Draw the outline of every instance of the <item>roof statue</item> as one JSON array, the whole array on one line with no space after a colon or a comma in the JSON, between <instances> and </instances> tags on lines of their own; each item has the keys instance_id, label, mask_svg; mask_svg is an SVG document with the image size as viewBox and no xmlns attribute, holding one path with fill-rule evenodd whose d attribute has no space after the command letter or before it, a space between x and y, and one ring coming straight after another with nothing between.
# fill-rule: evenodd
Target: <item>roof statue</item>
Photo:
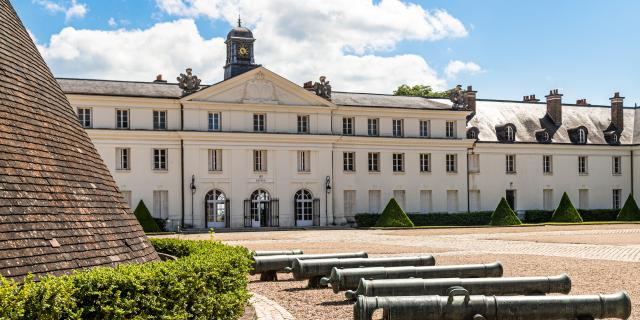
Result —
<instances>
[{"instance_id":1,"label":"roof statue","mask_svg":"<svg viewBox=\"0 0 640 320\"><path fill-rule=\"evenodd\" d=\"M8 0L0 0L0 121L0 275L7 278L21 279L30 273L38 277L43 275L68 273L75 269L158 260L158 255L148 241L140 225L128 206L104 163L87 134L79 123L75 113Z\"/></svg>"},{"instance_id":2,"label":"roof statue","mask_svg":"<svg viewBox=\"0 0 640 320\"><path fill-rule=\"evenodd\" d=\"M449 100L453 103L452 108L455 109L462 109L467 108L466 91L463 90L461 85L457 85L455 88L450 91Z\"/></svg>"},{"instance_id":3,"label":"roof statue","mask_svg":"<svg viewBox=\"0 0 640 320\"><path fill-rule=\"evenodd\" d=\"M186 74L182 73L180 75L177 79L179 86L183 91L183 94L189 94L194 92L198 90L200 86L201 79L198 79L198 77L192 74L192 68L186 68Z\"/></svg>"},{"instance_id":4,"label":"roof statue","mask_svg":"<svg viewBox=\"0 0 640 320\"><path fill-rule=\"evenodd\" d=\"M320 82L315 82L313 86L313 91L314 89L315 94L328 100L331 100L331 86L329 81L326 81L326 76L322 76L319 78Z\"/></svg>"}]
</instances>

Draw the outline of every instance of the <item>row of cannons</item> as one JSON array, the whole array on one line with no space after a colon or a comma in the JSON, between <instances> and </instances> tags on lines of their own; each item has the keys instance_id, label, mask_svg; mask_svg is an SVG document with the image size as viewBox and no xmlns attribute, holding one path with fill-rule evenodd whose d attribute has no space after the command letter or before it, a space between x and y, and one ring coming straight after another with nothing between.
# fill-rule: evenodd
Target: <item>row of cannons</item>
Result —
<instances>
[{"instance_id":1,"label":"row of cannons","mask_svg":"<svg viewBox=\"0 0 640 320\"><path fill-rule=\"evenodd\" d=\"M344 292L346 299L355 300L354 320L368 320L382 311L382 319L421 320L578 320L613 318L618 319L629 319L631 312L631 300L626 292L591 295L567 295L571 290L571 280L567 274L547 277L503 277L503 267L501 263L435 266L435 257L429 255L421 256L371 258L364 252L329 254L304 254L299 250L284 251L255 251L253 274L260 274L261 281L277 281L277 272L291 272L295 280L307 280L310 288L331 287L335 293Z\"/></svg>"}]
</instances>

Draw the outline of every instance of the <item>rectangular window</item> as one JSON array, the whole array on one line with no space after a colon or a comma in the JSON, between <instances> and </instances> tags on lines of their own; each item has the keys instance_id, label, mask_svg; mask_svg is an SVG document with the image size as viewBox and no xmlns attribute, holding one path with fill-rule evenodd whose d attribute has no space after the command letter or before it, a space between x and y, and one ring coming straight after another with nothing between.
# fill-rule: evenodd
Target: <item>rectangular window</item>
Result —
<instances>
[{"instance_id":1,"label":"rectangular window","mask_svg":"<svg viewBox=\"0 0 640 320\"><path fill-rule=\"evenodd\" d=\"M430 136L430 121L428 120L420 120L419 125L419 129L420 137L421 137L425 138Z\"/></svg>"},{"instance_id":2,"label":"rectangular window","mask_svg":"<svg viewBox=\"0 0 640 320\"><path fill-rule=\"evenodd\" d=\"M255 172L266 172L267 170L267 150L254 150L253 153L254 163L253 167Z\"/></svg>"},{"instance_id":3,"label":"rectangular window","mask_svg":"<svg viewBox=\"0 0 640 320\"><path fill-rule=\"evenodd\" d=\"M299 151L298 150L297 155L298 172L310 172L310 151Z\"/></svg>"},{"instance_id":4,"label":"rectangular window","mask_svg":"<svg viewBox=\"0 0 640 320\"><path fill-rule=\"evenodd\" d=\"M153 190L153 217L155 218L164 219L168 218L168 190Z\"/></svg>"},{"instance_id":5,"label":"rectangular window","mask_svg":"<svg viewBox=\"0 0 640 320\"><path fill-rule=\"evenodd\" d=\"M579 156L578 159L578 173L582 175L584 175L588 174L588 160L587 156Z\"/></svg>"},{"instance_id":6,"label":"rectangular window","mask_svg":"<svg viewBox=\"0 0 640 320\"><path fill-rule=\"evenodd\" d=\"M380 213L381 211L381 191L379 190L369 190L369 213Z\"/></svg>"},{"instance_id":7,"label":"rectangular window","mask_svg":"<svg viewBox=\"0 0 640 320\"><path fill-rule=\"evenodd\" d=\"M553 191L553 189L544 189L543 192L543 206L544 210L549 211L554 210Z\"/></svg>"},{"instance_id":8,"label":"rectangular window","mask_svg":"<svg viewBox=\"0 0 640 320\"><path fill-rule=\"evenodd\" d=\"M125 201L131 209L132 203L132 192L130 191L121 191L121 193Z\"/></svg>"},{"instance_id":9,"label":"rectangular window","mask_svg":"<svg viewBox=\"0 0 640 320\"><path fill-rule=\"evenodd\" d=\"M168 169L167 162L168 150L166 149L153 149L153 170L163 171Z\"/></svg>"},{"instance_id":10,"label":"rectangular window","mask_svg":"<svg viewBox=\"0 0 640 320\"><path fill-rule=\"evenodd\" d=\"M506 173L511 174L516 173L516 156L514 155L506 155L505 159L506 163L506 167L505 169Z\"/></svg>"},{"instance_id":11,"label":"rectangular window","mask_svg":"<svg viewBox=\"0 0 640 320\"><path fill-rule=\"evenodd\" d=\"M612 174L615 175L621 175L622 173L621 161L621 157L619 156L613 156L612 159Z\"/></svg>"},{"instance_id":12,"label":"rectangular window","mask_svg":"<svg viewBox=\"0 0 640 320\"><path fill-rule=\"evenodd\" d=\"M393 196L396 201L403 210L406 209L406 203L405 190L393 190Z\"/></svg>"},{"instance_id":13,"label":"rectangular window","mask_svg":"<svg viewBox=\"0 0 640 320\"><path fill-rule=\"evenodd\" d=\"M552 155L543 155L543 173L546 174L552 174L553 172L553 160Z\"/></svg>"},{"instance_id":14,"label":"rectangular window","mask_svg":"<svg viewBox=\"0 0 640 320\"><path fill-rule=\"evenodd\" d=\"M425 153L421 153L419 157L420 165L420 172L426 173L431 171L431 165L430 167L431 161L431 154Z\"/></svg>"},{"instance_id":15,"label":"rectangular window","mask_svg":"<svg viewBox=\"0 0 640 320\"><path fill-rule=\"evenodd\" d=\"M309 127L309 116L307 115L298 115L297 118L297 133L308 133L310 132Z\"/></svg>"},{"instance_id":16,"label":"rectangular window","mask_svg":"<svg viewBox=\"0 0 640 320\"><path fill-rule=\"evenodd\" d=\"M167 111L165 110L154 110L153 113L153 129L156 130L166 130L167 128Z\"/></svg>"},{"instance_id":17,"label":"rectangular window","mask_svg":"<svg viewBox=\"0 0 640 320\"><path fill-rule=\"evenodd\" d=\"M379 119L377 118L369 118L368 120L367 118L368 132L368 136L379 136L379 132L378 127Z\"/></svg>"},{"instance_id":18,"label":"rectangular window","mask_svg":"<svg viewBox=\"0 0 640 320\"><path fill-rule=\"evenodd\" d=\"M469 193L469 211L473 212L477 212L481 210L481 202L480 204L481 199L480 194L480 190L470 190Z\"/></svg>"},{"instance_id":19,"label":"rectangular window","mask_svg":"<svg viewBox=\"0 0 640 320\"><path fill-rule=\"evenodd\" d=\"M455 154L447 154L446 157L446 172L449 173L456 173L457 171L457 155Z\"/></svg>"},{"instance_id":20,"label":"rectangular window","mask_svg":"<svg viewBox=\"0 0 640 320\"><path fill-rule=\"evenodd\" d=\"M479 154L469 154L469 172L472 173L479 173L480 171L480 166L479 161L480 163L480 158Z\"/></svg>"},{"instance_id":21,"label":"rectangular window","mask_svg":"<svg viewBox=\"0 0 640 320\"><path fill-rule=\"evenodd\" d=\"M456 122L454 121L446 121L445 131L446 137L447 138L456 138Z\"/></svg>"},{"instance_id":22,"label":"rectangular window","mask_svg":"<svg viewBox=\"0 0 640 320\"><path fill-rule=\"evenodd\" d=\"M354 118L347 117L343 117L343 135L354 135Z\"/></svg>"},{"instance_id":23,"label":"rectangular window","mask_svg":"<svg viewBox=\"0 0 640 320\"><path fill-rule=\"evenodd\" d=\"M612 192L613 200L613 209L621 209L621 202L622 190L620 189L613 189L613 194Z\"/></svg>"},{"instance_id":24,"label":"rectangular window","mask_svg":"<svg viewBox=\"0 0 640 320\"><path fill-rule=\"evenodd\" d=\"M222 150L220 149L209 149L208 152L208 171L213 172L218 172L222 171Z\"/></svg>"},{"instance_id":25,"label":"rectangular window","mask_svg":"<svg viewBox=\"0 0 640 320\"><path fill-rule=\"evenodd\" d=\"M578 209L589 209L589 190L587 189L579 189L579 194Z\"/></svg>"},{"instance_id":26,"label":"rectangular window","mask_svg":"<svg viewBox=\"0 0 640 320\"><path fill-rule=\"evenodd\" d=\"M130 148L116 148L116 170L130 170Z\"/></svg>"},{"instance_id":27,"label":"rectangular window","mask_svg":"<svg viewBox=\"0 0 640 320\"><path fill-rule=\"evenodd\" d=\"M355 172L355 152L343 152L343 170L346 172Z\"/></svg>"},{"instance_id":28,"label":"rectangular window","mask_svg":"<svg viewBox=\"0 0 640 320\"><path fill-rule=\"evenodd\" d=\"M216 112L209 112L208 115L208 131L220 131L221 129L221 114Z\"/></svg>"},{"instance_id":29,"label":"rectangular window","mask_svg":"<svg viewBox=\"0 0 640 320\"><path fill-rule=\"evenodd\" d=\"M344 211L345 217L351 217L355 215L357 206L356 205L356 191L354 190L344 190Z\"/></svg>"},{"instance_id":30,"label":"rectangular window","mask_svg":"<svg viewBox=\"0 0 640 320\"><path fill-rule=\"evenodd\" d=\"M371 172L380 172L380 165L379 167L380 159L380 153L375 152L377 153L368 153L368 171Z\"/></svg>"},{"instance_id":31,"label":"rectangular window","mask_svg":"<svg viewBox=\"0 0 640 320\"><path fill-rule=\"evenodd\" d=\"M129 129L129 110L127 109L116 109L116 128L119 129Z\"/></svg>"},{"instance_id":32,"label":"rectangular window","mask_svg":"<svg viewBox=\"0 0 640 320\"><path fill-rule=\"evenodd\" d=\"M392 122L392 135L395 137L403 137L404 133L403 126L403 120L401 119L393 119Z\"/></svg>"},{"instance_id":33,"label":"rectangular window","mask_svg":"<svg viewBox=\"0 0 640 320\"><path fill-rule=\"evenodd\" d=\"M82 127L87 128L92 128L92 109L90 108L79 108L77 109L78 113L78 118L80 123Z\"/></svg>"},{"instance_id":34,"label":"rectangular window","mask_svg":"<svg viewBox=\"0 0 640 320\"><path fill-rule=\"evenodd\" d=\"M459 211L458 202L458 190L447 190L447 211L450 213L455 213Z\"/></svg>"},{"instance_id":35,"label":"rectangular window","mask_svg":"<svg viewBox=\"0 0 640 320\"><path fill-rule=\"evenodd\" d=\"M432 211L432 190L420 190L420 212L423 213L428 213Z\"/></svg>"},{"instance_id":36,"label":"rectangular window","mask_svg":"<svg viewBox=\"0 0 640 320\"><path fill-rule=\"evenodd\" d=\"M266 114L254 114L253 117L253 131L256 132L266 132Z\"/></svg>"},{"instance_id":37,"label":"rectangular window","mask_svg":"<svg viewBox=\"0 0 640 320\"><path fill-rule=\"evenodd\" d=\"M393 153L392 157L393 167L393 172L404 172L404 153Z\"/></svg>"}]
</instances>

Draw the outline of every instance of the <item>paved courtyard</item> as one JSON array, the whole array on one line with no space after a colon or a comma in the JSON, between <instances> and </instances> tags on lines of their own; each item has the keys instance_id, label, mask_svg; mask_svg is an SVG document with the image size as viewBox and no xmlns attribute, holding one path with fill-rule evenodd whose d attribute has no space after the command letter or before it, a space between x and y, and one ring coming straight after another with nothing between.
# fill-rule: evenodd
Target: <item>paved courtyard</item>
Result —
<instances>
[{"instance_id":1,"label":"paved courtyard","mask_svg":"<svg viewBox=\"0 0 640 320\"><path fill-rule=\"evenodd\" d=\"M263 232L223 233L214 235L215 239L233 245L240 245L257 250L302 249L307 253L320 253L358 251L368 251L371 256L433 254L438 264L486 263L498 260L505 265L505 276L555 275L565 272L572 277L574 294L603 293L625 290L631 294L634 305L632 319L640 319L640 225L622 224L616 225L544 226L509 228L420 229L404 230L319 230ZM252 277L250 287L251 291L280 305L297 319L351 319L352 303L344 301L343 296L326 289L322 290L306 289L306 282L295 281L288 275L281 275L278 283L266 283L257 281L257 277ZM209 239L210 235L191 235L180 237Z\"/></svg>"}]
</instances>

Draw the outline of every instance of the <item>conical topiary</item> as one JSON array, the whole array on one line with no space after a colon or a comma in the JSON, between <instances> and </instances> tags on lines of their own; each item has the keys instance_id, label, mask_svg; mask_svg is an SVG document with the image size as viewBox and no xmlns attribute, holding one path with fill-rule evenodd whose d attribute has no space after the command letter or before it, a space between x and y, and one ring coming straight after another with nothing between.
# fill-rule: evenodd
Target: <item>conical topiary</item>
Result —
<instances>
[{"instance_id":1,"label":"conical topiary","mask_svg":"<svg viewBox=\"0 0 640 320\"><path fill-rule=\"evenodd\" d=\"M141 199L134 212L134 214L145 232L160 232L161 230L151 215L148 209Z\"/></svg>"},{"instance_id":2,"label":"conical topiary","mask_svg":"<svg viewBox=\"0 0 640 320\"><path fill-rule=\"evenodd\" d=\"M632 194L629 195L624 205L620 211L617 217L617 221L640 221L640 210Z\"/></svg>"},{"instance_id":3,"label":"conical topiary","mask_svg":"<svg viewBox=\"0 0 640 320\"><path fill-rule=\"evenodd\" d=\"M490 224L494 226L520 225L522 224L516 213L512 210L505 198L503 197L494 211L492 215Z\"/></svg>"},{"instance_id":4,"label":"conical topiary","mask_svg":"<svg viewBox=\"0 0 640 320\"><path fill-rule=\"evenodd\" d=\"M569 197L566 192L564 192L560 202L558 206L554 212L551 218L551 222L572 222L579 223L584 222L580 214L577 210L573 205Z\"/></svg>"},{"instance_id":5,"label":"conical topiary","mask_svg":"<svg viewBox=\"0 0 640 320\"><path fill-rule=\"evenodd\" d=\"M414 225L410 219L394 198L391 198L387 205L380 216L376 223L376 227L413 227Z\"/></svg>"}]
</instances>

